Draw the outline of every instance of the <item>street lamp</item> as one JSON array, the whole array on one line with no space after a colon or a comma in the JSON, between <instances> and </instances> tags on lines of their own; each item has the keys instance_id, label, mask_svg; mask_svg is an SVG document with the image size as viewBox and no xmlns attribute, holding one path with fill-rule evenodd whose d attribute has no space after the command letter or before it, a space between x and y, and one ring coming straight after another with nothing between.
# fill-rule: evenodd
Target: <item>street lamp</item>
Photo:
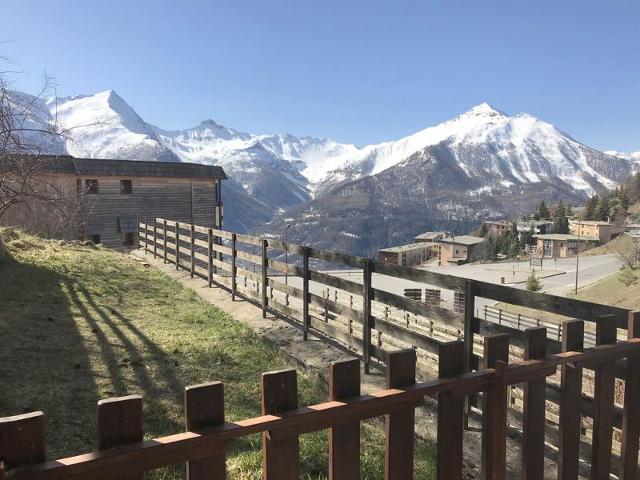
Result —
<instances>
[{"instance_id":1,"label":"street lamp","mask_svg":"<svg viewBox=\"0 0 640 480\"><path fill-rule=\"evenodd\" d=\"M285 284L288 284L288 252L286 248L285 249L285 266L286 264L285 273ZM287 224L284 228L284 242L286 245L287 241L287 233L288 229L293 225L291 224Z\"/></svg>"},{"instance_id":2,"label":"street lamp","mask_svg":"<svg viewBox=\"0 0 640 480\"><path fill-rule=\"evenodd\" d=\"M253 234L254 238L257 236L256 231L257 227L259 227L263 225L261 224L255 224L253 228ZM256 246L254 242L253 249L253 254L255 257L256 253ZM256 264L254 260L253 265L253 272L256 273Z\"/></svg>"}]
</instances>

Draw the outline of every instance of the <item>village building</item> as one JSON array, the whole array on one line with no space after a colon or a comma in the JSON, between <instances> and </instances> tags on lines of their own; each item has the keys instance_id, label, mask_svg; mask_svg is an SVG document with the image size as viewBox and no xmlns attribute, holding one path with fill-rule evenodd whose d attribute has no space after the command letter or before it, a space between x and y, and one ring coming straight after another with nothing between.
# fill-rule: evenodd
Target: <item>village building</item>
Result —
<instances>
[{"instance_id":1,"label":"village building","mask_svg":"<svg viewBox=\"0 0 640 480\"><path fill-rule=\"evenodd\" d=\"M446 232L426 232L416 236L413 240L417 243L431 243L437 240L446 236Z\"/></svg>"},{"instance_id":2,"label":"village building","mask_svg":"<svg viewBox=\"0 0 640 480\"><path fill-rule=\"evenodd\" d=\"M43 165L42 174L57 192L74 192L83 198L84 206L73 224L57 236L67 239L89 240L113 248L126 248L134 246L138 227L138 219L145 217L158 217L215 228L221 228L223 219L223 204L221 198L221 181L227 178L221 167L188 163L74 158L70 156L42 157ZM46 222L49 213L46 204L23 204L9 210L2 219L2 224L8 226L21 226L37 232Z\"/></svg>"},{"instance_id":3,"label":"village building","mask_svg":"<svg viewBox=\"0 0 640 480\"><path fill-rule=\"evenodd\" d=\"M621 233L624 229L622 227L606 221L592 221L571 219L569 222L569 229L571 234L583 237L591 237L598 238L601 244L607 243Z\"/></svg>"},{"instance_id":4,"label":"village building","mask_svg":"<svg viewBox=\"0 0 640 480\"><path fill-rule=\"evenodd\" d=\"M507 232L511 230L513 226L513 222L505 220L500 220L496 221L486 221L485 224L487 228L487 235L495 237L500 236Z\"/></svg>"},{"instance_id":5,"label":"village building","mask_svg":"<svg viewBox=\"0 0 640 480\"><path fill-rule=\"evenodd\" d=\"M438 252L438 247L432 243L426 242L421 242L412 244L397 246L378 250L378 260L381 262L394 264L402 266L412 266L419 265L437 256Z\"/></svg>"},{"instance_id":6,"label":"village building","mask_svg":"<svg viewBox=\"0 0 640 480\"><path fill-rule=\"evenodd\" d=\"M575 255L579 252L585 251L599 245L600 241L597 237L567 234L540 234L534 236L536 243L535 252L537 256L548 258L560 258L569 257Z\"/></svg>"},{"instance_id":7,"label":"village building","mask_svg":"<svg viewBox=\"0 0 640 480\"><path fill-rule=\"evenodd\" d=\"M471 262L481 258L481 245L486 241L484 238L467 235L461 235L459 236L447 237L439 239L435 242L439 245L439 260L441 265L454 264L461 264Z\"/></svg>"},{"instance_id":8,"label":"village building","mask_svg":"<svg viewBox=\"0 0 640 480\"><path fill-rule=\"evenodd\" d=\"M519 236L523 233L533 231L534 234L547 234L552 232L553 226L553 222L548 220L526 220L516 222L516 228Z\"/></svg>"}]
</instances>

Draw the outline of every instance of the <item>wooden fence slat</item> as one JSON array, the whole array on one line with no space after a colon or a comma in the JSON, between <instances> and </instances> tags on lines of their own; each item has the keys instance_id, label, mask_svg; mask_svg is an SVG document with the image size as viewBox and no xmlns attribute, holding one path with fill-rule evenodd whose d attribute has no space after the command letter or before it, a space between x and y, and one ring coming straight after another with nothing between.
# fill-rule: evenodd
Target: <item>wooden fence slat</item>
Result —
<instances>
[{"instance_id":1,"label":"wooden fence slat","mask_svg":"<svg viewBox=\"0 0 640 480\"><path fill-rule=\"evenodd\" d=\"M449 391L438 395L437 442L437 480L462 479L463 452L464 404L464 398L452 396ZM465 370L465 343L461 341L452 341L439 346L438 362L439 378L445 378L456 377L463 374Z\"/></svg>"},{"instance_id":2,"label":"wooden fence slat","mask_svg":"<svg viewBox=\"0 0 640 480\"><path fill-rule=\"evenodd\" d=\"M624 397L624 403L622 427L622 444L621 448L622 464L621 480L634 480L638 478L638 457L640 430L640 408L638 408L637 403L640 398L640 355L630 355L626 361L626 373ZM640 338L640 312L630 312L628 326L628 339Z\"/></svg>"},{"instance_id":3,"label":"wooden fence slat","mask_svg":"<svg viewBox=\"0 0 640 480\"><path fill-rule=\"evenodd\" d=\"M143 438L143 426L142 397L138 395L126 396L106 399L98 401L98 449L102 450L142 442ZM144 472L131 471L132 466L112 477L119 480L143 480Z\"/></svg>"},{"instance_id":4,"label":"wooden fence slat","mask_svg":"<svg viewBox=\"0 0 640 480\"><path fill-rule=\"evenodd\" d=\"M267 314L268 300L267 292L268 276L268 241L263 239L262 242L262 268L261 289L262 317L266 318Z\"/></svg>"},{"instance_id":5,"label":"wooden fence slat","mask_svg":"<svg viewBox=\"0 0 640 480\"><path fill-rule=\"evenodd\" d=\"M504 333L485 337L484 352L485 368L494 368L496 372L496 378L491 388L484 392L482 404L482 478L486 480L504 480L506 476L506 448L507 396L506 376L504 371L509 355L509 336Z\"/></svg>"},{"instance_id":6,"label":"wooden fence slat","mask_svg":"<svg viewBox=\"0 0 640 480\"><path fill-rule=\"evenodd\" d=\"M360 423L358 421L329 429L329 480L359 480L360 476ZM329 370L329 401L340 400L360 396L360 363L358 359L351 359L332 363Z\"/></svg>"},{"instance_id":7,"label":"wooden fence slat","mask_svg":"<svg viewBox=\"0 0 640 480\"><path fill-rule=\"evenodd\" d=\"M580 403L582 395L582 369L579 364L571 363L561 366L561 385L559 407L558 480L577 480L579 475L580 435L581 421L581 414ZM584 322L580 320L571 320L562 323L562 352L574 351L578 352L584 349Z\"/></svg>"},{"instance_id":8,"label":"wooden fence slat","mask_svg":"<svg viewBox=\"0 0 640 480\"><path fill-rule=\"evenodd\" d=\"M594 403L592 451L591 480L608 480L610 476L613 416L615 379L615 362L611 361L595 366L594 387ZM596 324L596 345L603 345L616 343L617 338L617 321L614 315L598 317Z\"/></svg>"},{"instance_id":9,"label":"wooden fence slat","mask_svg":"<svg viewBox=\"0 0 640 480\"><path fill-rule=\"evenodd\" d=\"M144 234L145 250L145 254L149 253L148 252L148 223L146 215L144 218Z\"/></svg>"},{"instance_id":10,"label":"wooden fence slat","mask_svg":"<svg viewBox=\"0 0 640 480\"><path fill-rule=\"evenodd\" d=\"M363 329L362 333L363 347L362 357L364 365L364 371L368 374L370 369L371 353L371 318L372 288L372 260L365 260L363 266L363 284L364 288L363 299Z\"/></svg>"},{"instance_id":11,"label":"wooden fence slat","mask_svg":"<svg viewBox=\"0 0 640 480\"><path fill-rule=\"evenodd\" d=\"M45 418L43 412L38 411L10 417L0 418L0 465L4 464L4 469L12 469L18 467L43 463L46 459L45 434Z\"/></svg>"},{"instance_id":12,"label":"wooden fence slat","mask_svg":"<svg viewBox=\"0 0 640 480\"><path fill-rule=\"evenodd\" d=\"M276 436L271 431L263 432L263 480L299 480L299 439L297 434L285 435L280 431ZM262 394L262 414L266 415L273 414L273 415L298 408L297 391L297 378L295 370L285 370L276 372L264 373L261 378Z\"/></svg>"},{"instance_id":13,"label":"wooden fence slat","mask_svg":"<svg viewBox=\"0 0 640 480\"><path fill-rule=\"evenodd\" d=\"M540 377L524 383L523 430L522 453L522 478L526 480L543 480L544 473L545 405L545 397L546 377ZM547 332L546 327L529 328L525 332L526 337L524 355L525 360L539 359L544 360L547 354Z\"/></svg>"},{"instance_id":14,"label":"wooden fence slat","mask_svg":"<svg viewBox=\"0 0 640 480\"><path fill-rule=\"evenodd\" d=\"M220 382L211 382L199 385L186 387L184 397L185 419L185 430L196 433L204 429L225 424L224 403L224 385ZM187 462L187 480L221 480L226 478L225 450L223 449L206 458Z\"/></svg>"},{"instance_id":15,"label":"wooden fence slat","mask_svg":"<svg viewBox=\"0 0 640 480\"><path fill-rule=\"evenodd\" d=\"M414 467L415 407L405 408L385 416L385 480L408 480L413 479ZM416 351L411 349L388 353L386 375L387 387L401 389L415 384L416 366Z\"/></svg>"}]
</instances>

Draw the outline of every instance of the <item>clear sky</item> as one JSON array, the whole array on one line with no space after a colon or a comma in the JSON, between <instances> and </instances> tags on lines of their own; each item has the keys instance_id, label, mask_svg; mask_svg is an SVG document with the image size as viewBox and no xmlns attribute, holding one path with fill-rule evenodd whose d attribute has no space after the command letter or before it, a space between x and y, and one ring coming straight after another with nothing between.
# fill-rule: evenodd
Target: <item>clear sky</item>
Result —
<instances>
[{"instance_id":1,"label":"clear sky","mask_svg":"<svg viewBox=\"0 0 640 480\"><path fill-rule=\"evenodd\" d=\"M457 115L484 101L510 114L525 111L553 123L582 142L600 149L640 150L640 0L443 0L439 1L311 0L142 1L4 0L0 20L0 55L11 58L15 89L36 92L45 71L56 78L59 95L73 95L115 89L144 119L164 128L187 128L208 117L233 128L256 133L288 132L298 135L326 136L359 145L395 139Z\"/></svg>"}]
</instances>

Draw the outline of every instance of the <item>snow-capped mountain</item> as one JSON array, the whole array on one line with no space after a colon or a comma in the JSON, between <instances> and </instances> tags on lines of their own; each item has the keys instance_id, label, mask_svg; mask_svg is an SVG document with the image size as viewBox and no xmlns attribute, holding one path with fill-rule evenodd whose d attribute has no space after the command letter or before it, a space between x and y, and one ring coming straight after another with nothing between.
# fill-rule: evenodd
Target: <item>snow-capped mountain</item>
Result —
<instances>
[{"instance_id":1,"label":"snow-capped mountain","mask_svg":"<svg viewBox=\"0 0 640 480\"><path fill-rule=\"evenodd\" d=\"M640 151L636 152L622 152L614 150L609 150L611 151L605 151L606 154L633 161L633 162L640 163Z\"/></svg>"},{"instance_id":2,"label":"snow-capped mountain","mask_svg":"<svg viewBox=\"0 0 640 480\"><path fill-rule=\"evenodd\" d=\"M231 229L248 230L275 217L273 229L280 219L299 216L300 224L324 214L351 217L340 227L322 227L326 237L336 236L336 228L352 241L362 236L360 220L367 218L369 231L379 231L376 220L392 211L400 218L408 212L415 212L414 228L454 221L477 222L479 217L509 215L543 199L563 198L575 201L625 180L639 162L639 154L604 153L585 146L550 124L527 114L508 115L484 103L453 119L398 140L362 147L340 143L324 138L244 133L207 119L195 127L174 131L164 130L146 122L113 90L91 95L42 100L19 92L13 92L13 103L26 121L42 125L55 124L66 132L63 139L34 133L27 139L49 153L69 153L73 156L168 161L184 161L222 165L230 178L222 192L226 207L226 226ZM372 241L356 244L355 249L372 246ZM392 237L404 230L395 223Z\"/></svg>"},{"instance_id":3,"label":"snow-capped mountain","mask_svg":"<svg viewBox=\"0 0 640 480\"><path fill-rule=\"evenodd\" d=\"M625 179L628 172L625 162L581 144L551 125L525 113L509 116L484 102L454 119L426 129L399 140L365 147L344 162L343 166L327 173L319 188L324 191L346 180L353 180L368 175L375 175L402 162L415 153L439 144L447 145L451 155L466 177L491 177L492 181L504 186L553 180L558 179L571 185L575 190L590 194L603 187L608 188Z\"/></svg>"}]
</instances>

